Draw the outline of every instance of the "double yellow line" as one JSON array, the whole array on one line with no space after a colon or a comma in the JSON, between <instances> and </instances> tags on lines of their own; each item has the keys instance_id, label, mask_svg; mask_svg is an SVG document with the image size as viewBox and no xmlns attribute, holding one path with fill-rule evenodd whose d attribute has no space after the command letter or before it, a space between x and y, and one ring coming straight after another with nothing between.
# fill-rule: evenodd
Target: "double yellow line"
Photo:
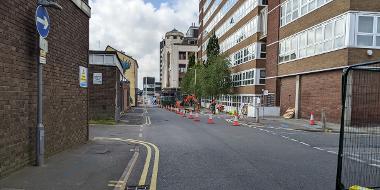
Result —
<instances>
[{"instance_id":1,"label":"double yellow line","mask_svg":"<svg viewBox=\"0 0 380 190\"><path fill-rule=\"evenodd\" d=\"M152 155L152 152L151 147L153 147L155 153L153 167L151 179L150 184L150 190L156 190L157 188L158 167L159 163L159 150L157 146L149 142L131 139L112 138L102 137L95 137L94 140L109 140L125 142L144 145L143 146L147 149L147 155L145 161L145 162L141 176L138 184L139 186L146 185L146 181L148 173ZM118 184L114 187L118 187L125 186L127 182L128 178L128 177L122 180L116 181ZM131 170L127 173L130 173L133 168L134 162L131 168L128 169Z\"/></svg>"}]
</instances>

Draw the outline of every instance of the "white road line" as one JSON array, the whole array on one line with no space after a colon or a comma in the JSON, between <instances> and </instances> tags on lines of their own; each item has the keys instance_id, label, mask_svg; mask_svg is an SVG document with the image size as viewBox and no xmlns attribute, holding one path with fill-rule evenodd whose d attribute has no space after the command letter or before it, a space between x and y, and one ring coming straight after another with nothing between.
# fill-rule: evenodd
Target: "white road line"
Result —
<instances>
[{"instance_id":1,"label":"white road line","mask_svg":"<svg viewBox=\"0 0 380 190\"><path fill-rule=\"evenodd\" d=\"M281 135L281 137L286 138L284 139L289 139L289 137Z\"/></svg>"},{"instance_id":2,"label":"white road line","mask_svg":"<svg viewBox=\"0 0 380 190\"><path fill-rule=\"evenodd\" d=\"M380 168L380 165L374 164L368 164L371 166Z\"/></svg>"},{"instance_id":3,"label":"white road line","mask_svg":"<svg viewBox=\"0 0 380 190\"><path fill-rule=\"evenodd\" d=\"M380 164L380 160L374 159L370 159L375 162L379 162Z\"/></svg>"},{"instance_id":4,"label":"white road line","mask_svg":"<svg viewBox=\"0 0 380 190\"><path fill-rule=\"evenodd\" d=\"M142 137L142 133L139 133L139 137Z\"/></svg>"},{"instance_id":5,"label":"white road line","mask_svg":"<svg viewBox=\"0 0 380 190\"><path fill-rule=\"evenodd\" d=\"M274 127L269 126L268 128L269 128L273 129Z\"/></svg>"},{"instance_id":6,"label":"white road line","mask_svg":"<svg viewBox=\"0 0 380 190\"><path fill-rule=\"evenodd\" d=\"M326 151L329 153L336 154L337 156L338 153L334 151Z\"/></svg>"},{"instance_id":7,"label":"white road line","mask_svg":"<svg viewBox=\"0 0 380 190\"><path fill-rule=\"evenodd\" d=\"M268 132L269 134L270 131L263 129L262 131Z\"/></svg>"},{"instance_id":8,"label":"white road line","mask_svg":"<svg viewBox=\"0 0 380 190\"><path fill-rule=\"evenodd\" d=\"M307 146L311 146L308 144L303 142L299 142L302 144Z\"/></svg>"},{"instance_id":9,"label":"white road line","mask_svg":"<svg viewBox=\"0 0 380 190\"><path fill-rule=\"evenodd\" d=\"M296 142L300 142L298 140L294 139L291 138L290 140Z\"/></svg>"},{"instance_id":10,"label":"white road line","mask_svg":"<svg viewBox=\"0 0 380 190\"><path fill-rule=\"evenodd\" d=\"M315 149L319 150L324 151L324 149L317 147L312 147Z\"/></svg>"},{"instance_id":11,"label":"white road line","mask_svg":"<svg viewBox=\"0 0 380 190\"><path fill-rule=\"evenodd\" d=\"M346 157L348 158L355 161L362 163L364 163L366 162L360 159L355 158L350 156Z\"/></svg>"}]
</instances>

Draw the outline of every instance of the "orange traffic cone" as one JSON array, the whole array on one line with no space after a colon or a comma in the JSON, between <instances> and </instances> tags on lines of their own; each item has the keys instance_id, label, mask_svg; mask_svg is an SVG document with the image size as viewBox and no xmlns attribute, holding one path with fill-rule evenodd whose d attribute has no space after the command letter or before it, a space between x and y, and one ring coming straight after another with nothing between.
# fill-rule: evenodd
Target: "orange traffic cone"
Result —
<instances>
[{"instance_id":1,"label":"orange traffic cone","mask_svg":"<svg viewBox=\"0 0 380 190\"><path fill-rule=\"evenodd\" d=\"M237 115L234 116L233 126L238 126L241 124L239 124Z\"/></svg>"},{"instance_id":2,"label":"orange traffic cone","mask_svg":"<svg viewBox=\"0 0 380 190\"><path fill-rule=\"evenodd\" d=\"M199 115L197 111L195 114L194 121L200 121Z\"/></svg>"},{"instance_id":3,"label":"orange traffic cone","mask_svg":"<svg viewBox=\"0 0 380 190\"><path fill-rule=\"evenodd\" d=\"M314 114L315 113L311 112L310 121L310 125L315 125Z\"/></svg>"},{"instance_id":4,"label":"orange traffic cone","mask_svg":"<svg viewBox=\"0 0 380 190\"><path fill-rule=\"evenodd\" d=\"M213 117L212 119L212 114L209 114L209 117L207 123L210 124L214 124Z\"/></svg>"},{"instance_id":5,"label":"orange traffic cone","mask_svg":"<svg viewBox=\"0 0 380 190\"><path fill-rule=\"evenodd\" d=\"M194 119L193 116L192 111L190 111L188 118L189 119Z\"/></svg>"}]
</instances>

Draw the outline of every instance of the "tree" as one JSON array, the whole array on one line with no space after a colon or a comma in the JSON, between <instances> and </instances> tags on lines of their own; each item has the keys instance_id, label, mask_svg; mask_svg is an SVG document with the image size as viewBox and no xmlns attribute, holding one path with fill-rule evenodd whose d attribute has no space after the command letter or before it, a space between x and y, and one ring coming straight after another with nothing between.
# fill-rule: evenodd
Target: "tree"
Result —
<instances>
[{"instance_id":1,"label":"tree","mask_svg":"<svg viewBox=\"0 0 380 190\"><path fill-rule=\"evenodd\" d=\"M194 66L196 63L195 58L196 60L195 55L193 52L191 55L190 53L189 59L188 68L190 68L194 67Z\"/></svg>"},{"instance_id":2,"label":"tree","mask_svg":"<svg viewBox=\"0 0 380 190\"><path fill-rule=\"evenodd\" d=\"M220 95L229 93L232 86L231 77L230 79L231 73L231 72L229 67L230 63L225 57L225 56L220 55L210 60L208 60L208 67L205 68L201 70L200 78L201 84L200 86L201 90L201 95L205 97L208 96L218 98Z\"/></svg>"},{"instance_id":3,"label":"tree","mask_svg":"<svg viewBox=\"0 0 380 190\"><path fill-rule=\"evenodd\" d=\"M211 36L207 45L206 51L207 53L207 63L210 59L210 61L215 58L220 54L220 48L217 36L216 36L214 32L212 36ZM209 65L209 63L206 64Z\"/></svg>"}]
</instances>

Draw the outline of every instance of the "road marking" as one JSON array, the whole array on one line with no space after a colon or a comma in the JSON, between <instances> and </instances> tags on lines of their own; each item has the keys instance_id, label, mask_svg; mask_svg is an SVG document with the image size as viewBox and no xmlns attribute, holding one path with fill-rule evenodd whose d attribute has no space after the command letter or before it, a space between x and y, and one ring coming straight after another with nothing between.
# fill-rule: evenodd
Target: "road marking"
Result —
<instances>
[{"instance_id":1,"label":"road marking","mask_svg":"<svg viewBox=\"0 0 380 190\"><path fill-rule=\"evenodd\" d=\"M337 156L338 153L334 151L326 151L329 153L336 154Z\"/></svg>"},{"instance_id":2,"label":"road marking","mask_svg":"<svg viewBox=\"0 0 380 190\"><path fill-rule=\"evenodd\" d=\"M298 140L291 138L290 139L290 140L296 142L300 142Z\"/></svg>"},{"instance_id":3,"label":"road marking","mask_svg":"<svg viewBox=\"0 0 380 190\"><path fill-rule=\"evenodd\" d=\"M141 138L142 137L142 133L139 133L139 137Z\"/></svg>"},{"instance_id":4,"label":"road marking","mask_svg":"<svg viewBox=\"0 0 380 190\"><path fill-rule=\"evenodd\" d=\"M289 139L289 137L281 135L281 137L286 138L284 139Z\"/></svg>"},{"instance_id":5,"label":"road marking","mask_svg":"<svg viewBox=\"0 0 380 190\"><path fill-rule=\"evenodd\" d=\"M324 149L317 147L312 147L315 149L319 150L324 151Z\"/></svg>"},{"instance_id":6,"label":"road marking","mask_svg":"<svg viewBox=\"0 0 380 190\"><path fill-rule=\"evenodd\" d=\"M144 131L142 130L144 129L140 128L140 132Z\"/></svg>"},{"instance_id":7,"label":"road marking","mask_svg":"<svg viewBox=\"0 0 380 190\"><path fill-rule=\"evenodd\" d=\"M364 163L366 162L360 159L355 158L350 156L346 157L348 158L355 161L362 163Z\"/></svg>"},{"instance_id":8,"label":"road marking","mask_svg":"<svg viewBox=\"0 0 380 190\"><path fill-rule=\"evenodd\" d=\"M307 146L311 146L308 144L303 142L299 142L302 144Z\"/></svg>"},{"instance_id":9,"label":"road marking","mask_svg":"<svg viewBox=\"0 0 380 190\"><path fill-rule=\"evenodd\" d=\"M380 168L380 165L374 164L368 164L371 166Z\"/></svg>"},{"instance_id":10,"label":"road marking","mask_svg":"<svg viewBox=\"0 0 380 190\"><path fill-rule=\"evenodd\" d=\"M139 156L139 152L135 150L131 160L129 162L122 175L119 180L115 186L114 190L124 190L126 188L126 184L131 174L138 157ZM109 185L110 187L110 184Z\"/></svg>"},{"instance_id":11,"label":"road marking","mask_svg":"<svg viewBox=\"0 0 380 190\"><path fill-rule=\"evenodd\" d=\"M152 156L151 155L151 147L144 143L138 143L146 147L147 151L147 154L145 162L143 169L143 172L142 173L138 184L140 185L138 186L145 185L146 180L149 168L150 162Z\"/></svg>"},{"instance_id":12,"label":"road marking","mask_svg":"<svg viewBox=\"0 0 380 190\"><path fill-rule=\"evenodd\" d=\"M155 151L154 163L153 168L150 185L150 190L156 190L157 188L157 179L158 173L159 159L159 155L160 155L158 147L155 144L148 142L138 140L130 139L113 138L101 137L95 137L94 140L112 140L125 142L129 142L139 144L144 143L153 147Z\"/></svg>"}]
</instances>

